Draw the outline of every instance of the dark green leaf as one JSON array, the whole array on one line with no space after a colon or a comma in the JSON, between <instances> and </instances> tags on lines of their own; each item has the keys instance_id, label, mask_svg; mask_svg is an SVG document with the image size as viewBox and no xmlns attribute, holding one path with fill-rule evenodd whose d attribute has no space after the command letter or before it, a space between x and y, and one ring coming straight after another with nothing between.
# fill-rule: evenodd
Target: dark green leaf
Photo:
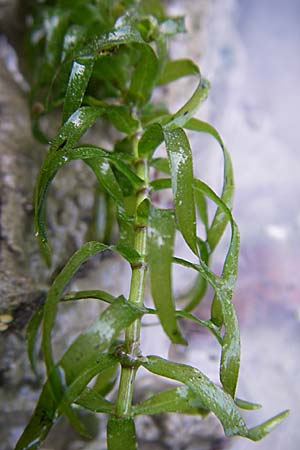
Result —
<instances>
[{"instance_id":1,"label":"dark green leaf","mask_svg":"<svg viewBox=\"0 0 300 450\"><path fill-rule=\"evenodd\" d=\"M208 411L203 409L199 400L195 394L186 386L180 386L175 388L163 391L153 395L147 399L139 403L135 404L132 408L133 415L150 414L173 413L196 414L206 415Z\"/></svg>"},{"instance_id":2,"label":"dark green leaf","mask_svg":"<svg viewBox=\"0 0 300 450\"><path fill-rule=\"evenodd\" d=\"M151 289L152 296L156 307L158 316L165 332L174 343L182 344L186 343L180 332L176 321L174 300L172 292L171 269L175 230L175 223L173 214L171 210L156 209L153 205L150 210L149 225L149 266Z\"/></svg>"},{"instance_id":3,"label":"dark green leaf","mask_svg":"<svg viewBox=\"0 0 300 450\"><path fill-rule=\"evenodd\" d=\"M174 197L175 211L178 228L182 234L186 242L194 253L198 254L196 234L196 218L194 201L193 182L193 175L192 156L189 142L184 132L180 127L172 130L165 130L164 134L166 146L170 163L173 193Z\"/></svg>"},{"instance_id":4,"label":"dark green leaf","mask_svg":"<svg viewBox=\"0 0 300 450\"><path fill-rule=\"evenodd\" d=\"M127 108L123 106L112 105L107 108L107 115L112 124L120 131L129 135L135 132L138 126L138 121L132 117Z\"/></svg>"},{"instance_id":5,"label":"dark green leaf","mask_svg":"<svg viewBox=\"0 0 300 450\"><path fill-rule=\"evenodd\" d=\"M151 94L156 81L157 76L158 72L158 61L154 51L153 50L150 45L145 44L143 45L139 45L140 56L134 72L132 76L128 94L130 99L139 104L145 103L149 98Z\"/></svg>"},{"instance_id":6,"label":"dark green leaf","mask_svg":"<svg viewBox=\"0 0 300 450\"><path fill-rule=\"evenodd\" d=\"M159 78L157 84L159 85L168 84L171 82L183 77L193 75L198 75L199 77L200 72L198 67L192 60L186 59L179 59L175 60L169 61L165 64L164 69Z\"/></svg>"},{"instance_id":7,"label":"dark green leaf","mask_svg":"<svg viewBox=\"0 0 300 450\"><path fill-rule=\"evenodd\" d=\"M110 415L107 426L107 446L108 450L124 450L126 447L126 450L136 450L137 448L134 419L128 417L118 418Z\"/></svg>"},{"instance_id":8,"label":"dark green leaf","mask_svg":"<svg viewBox=\"0 0 300 450\"><path fill-rule=\"evenodd\" d=\"M142 364L146 369L154 373L183 383L190 388L190 389L201 403L202 407L211 411L219 418L223 426L226 436L240 435L247 436L247 427L234 402L230 395L225 392L213 383L202 373L197 369L186 365L173 362L154 356L150 356Z\"/></svg>"},{"instance_id":9,"label":"dark green leaf","mask_svg":"<svg viewBox=\"0 0 300 450\"><path fill-rule=\"evenodd\" d=\"M163 141L164 137L161 126L158 124L151 124L146 130L139 141L138 146L138 151L140 156L143 157L151 158L152 154L156 149Z\"/></svg>"},{"instance_id":10,"label":"dark green leaf","mask_svg":"<svg viewBox=\"0 0 300 450\"><path fill-rule=\"evenodd\" d=\"M96 391L90 388L86 388L80 395L78 399L76 399L76 404L88 410L98 413L112 414L114 409L114 405L109 401L107 400ZM101 379L102 372L100 376Z\"/></svg>"},{"instance_id":11,"label":"dark green leaf","mask_svg":"<svg viewBox=\"0 0 300 450\"><path fill-rule=\"evenodd\" d=\"M42 321L43 315L43 307L39 307L34 313L28 323L26 330L27 353L31 368L38 380L40 377L37 367L37 351L36 349L38 332Z\"/></svg>"},{"instance_id":12,"label":"dark green leaf","mask_svg":"<svg viewBox=\"0 0 300 450\"><path fill-rule=\"evenodd\" d=\"M92 126L99 116L104 113L104 108L100 107L96 107L84 106L75 111L69 118L65 124L61 127L56 137L52 141L50 148L50 152L58 151L62 149L67 150L73 147L87 130Z\"/></svg>"},{"instance_id":13,"label":"dark green leaf","mask_svg":"<svg viewBox=\"0 0 300 450\"><path fill-rule=\"evenodd\" d=\"M84 58L73 62L72 69L69 78L68 85L64 102L64 105L62 117L63 124L68 118L74 112L80 107L86 90L93 70L94 60L93 58Z\"/></svg>"},{"instance_id":14,"label":"dark green leaf","mask_svg":"<svg viewBox=\"0 0 300 450\"><path fill-rule=\"evenodd\" d=\"M173 188L172 187L172 182L171 178L159 178L150 182L151 190L155 192L160 190Z\"/></svg>"}]
</instances>

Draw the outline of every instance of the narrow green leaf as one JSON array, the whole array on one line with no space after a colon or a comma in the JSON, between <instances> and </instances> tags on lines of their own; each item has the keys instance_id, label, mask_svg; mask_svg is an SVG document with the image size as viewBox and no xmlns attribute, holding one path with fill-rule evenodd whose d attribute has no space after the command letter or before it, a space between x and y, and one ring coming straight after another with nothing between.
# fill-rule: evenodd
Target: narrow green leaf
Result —
<instances>
[{"instance_id":1,"label":"narrow green leaf","mask_svg":"<svg viewBox=\"0 0 300 450\"><path fill-rule=\"evenodd\" d=\"M262 405L250 402L237 398L235 398L235 402L237 406L241 409L248 410L254 410L262 408Z\"/></svg>"},{"instance_id":2,"label":"narrow green leaf","mask_svg":"<svg viewBox=\"0 0 300 450\"><path fill-rule=\"evenodd\" d=\"M98 37L94 38L81 48L77 50L73 56L73 58L80 56L88 56L92 55L97 58L109 53L119 46L126 44L138 43L145 44L140 34L137 29L129 24L125 24L122 28L119 27L107 33L102 34Z\"/></svg>"},{"instance_id":3,"label":"narrow green leaf","mask_svg":"<svg viewBox=\"0 0 300 450\"><path fill-rule=\"evenodd\" d=\"M172 188L172 182L171 178L157 178L159 179L155 179L149 183L152 191L155 192L161 190L168 189Z\"/></svg>"},{"instance_id":4,"label":"narrow green leaf","mask_svg":"<svg viewBox=\"0 0 300 450\"><path fill-rule=\"evenodd\" d=\"M76 252L72 256L62 270L58 275L49 290L47 298L44 307L44 314L42 342L43 353L48 375L49 375L54 365L51 340L51 334L55 319L56 316L57 306L64 289L80 266L80 265L93 255L97 253L102 252L108 249L106 245L93 241L85 244Z\"/></svg>"},{"instance_id":5,"label":"narrow green leaf","mask_svg":"<svg viewBox=\"0 0 300 450\"><path fill-rule=\"evenodd\" d=\"M165 64L164 69L159 78L157 84L160 85L168 84L171 82L183 77L193 75L200 75L199 67L191 60L187 59L179 59L177 60L173 60L169 61Z\"/></svg>"},{"instance_id":6,"label":"narrow green leaf","mask_svg":"<svg viewBox=\"0 0 300 450\"><path fill-rule=\"evenodd\" d=\"M101 396L105 396L109 393L111 392L115 385L117 380L118 369L118 365L116 363L116 365L109 368L102 372L97 378L93 386L93 392L95 392Z\"/></svg>"},{"instance_id":7,"label":"narrow green leaf","mask_svg":"<svg viewBox=\"0 0 300 450\"><path fill-rule=\"evenodd\" d=\"M62 121L63 123L81 106L83 98L89 82L93 70L94 60L93 58L82 58L77 61L74 61L72 67L68 82L68 84L64 104L62 116Z\"/></svg>"},{"instance_id":8,"label":"narrow green leaf","mask_svg":"<svg viewBox=\"0 0 300 450\"><path fill-rule=\"evenodd\" d=\"M191 119L201 104L206 100L209 90L210 86L209 82L205 79L201 78L197 88L190 99L186 102L184 106L178 110L175 114L169 117L162 121L163 128L166 130L173 130L179 127L184 127L187 122Z\"/></svg>"},{"instance_id":9,"label":"narrow green leaf","mask_svg":"<svg viewBox=\"0 0 300 450\"><path fill-rule=\"evenodd\" d=\"M171 413L194 414L206 415L208 411L202 408L201 403L193 391L186 386L181 386L174 388L157 393L151 396L147 399L132 406L132 411L133 415Z\"/></svg>"},{"instance_id":10,"label":"narrow green leaf","mask_svg":"<svg viewBox=\"0 0 300 450\"><path fill-rule=\"evenodd\" d=\"M149 270L152 296L156 307L158 316L164 330L172 342L179 344L187 344L182 336L178 327L176 319L174 301L172 291L171 268L175 231L175 223L173 214L171 210L158 209L153 206L150 208L149 227Z\"/></svg>"},{"instance_id":11,"label":"narrow green leaf","mask_svg":"<svg viewBox=\"0 0 300 450\"><path fill-rule=\"evenodd\" d=\"M203 193L213 200L226 216L230 223L232 232L231 239L224 265L221 278L222 282L215 290L216 294L214 300L217 304L220 311L216 321L213 316L211 320L219 326L221 318L224 323L225 331L221 360L220 375L221 381L224 388L233 398L235 393L239 371L240 357L240 339L237 319L231 299L232 299L233 292L237 275L238 263L239 241L239 232L236 224L233 219L230 211L221 199L204 183L199 180L194 180L194 186L195 190L199 189Z\"/></svg>"},{"instance_id":12,"label":"narrow green leaf","mask_svg":"<svg viewBox=\"0 0 300 450\"><path fill-rule=\"evenodd\" d=\"M39 241L42 253L49 265L51 260L50 255L50 248L48 243L45 224L46 206L47 193L51 182L59 169L72 160L78 159L87 160L88 165L93 169L95 168L97 177L103 184L110 193L113 193L115 199L121 202L121 194L115 183L113 184L113 179L107 165L104 165L104 173L100 173L101 166L92 159L99 160L100 158L111 161L114 166L126 177L133 186L139 187L143 182L118 156L111 152L106 151L98 147L86 146L65 150L65 149L49 152L44 161L40 171L35 191L35 231Z\"/></svg>"},{"instance_id":13,"label":"narrow green leaf","mask_svg":"<svg viewBox=\"0 0 300 450\"><path fill-rule=\"evenodd\" d=\"M125 447L128 450L136 450L137 448L134 419L128 417L118 418L110 415L107 426L107 446L108 450L124 450Z\"/></svg>"},{"instance_id":14,"label":"narrow green leaf","mask_svg":"<svg viewBox=\"0 0 300 450\"><path fill-rule=\"evenodd\" d=\"M41 305L34 313L29 321L26 329L26 333L27 353L31 368L37 379L39 379L40 375L37 368L37 349L36 351L38 332L42 321L43 315L43 308Z\"/></svg>"},{"instance_id":15,"label":"narrow green leaf","mask_svg":"<svg viewBox=\"0 0 300 450\"><path fill-rule=\"evenodd\" d=\"M164 134L166 146L170 163L173 195L174 195L175 212L178 227L188 245L195 254L198 255L198 250L196 234L196 217L194 201L193 182L193 175L192 156L189 142L184 132L181 128L165 130Z\"/></svg>"},{"instance_id":16,"label":"narrow green leaf","mask_svg":"<svg viewBox=\"0 0 300 450\"><path fill-rule=\"evenodd\" d=\"M221 336L219 328L212 322L208 320L202 320L198 318L189 312L185 310L176 310L176 316L179 317L187 319L197 323L202 326L203 326L209 330L215 336L218 341L221 346L223 342L223 340Z\"/></svg>"},{"instance_id":17,"label":"narrow green leaf","mask_svg":"<svg viewBox=\"0 0 300 450\"><path fill-rule=\"evenodd\" d=\"M136 67L132 76L128 94L130 99L139 104L145 103L149 98L151 94L156 81L157 76L158 72L158 61L154 51L150 45L144 44L139 46L140 55Z\"/></svg>"},{"instance_id":18,"label":"narrow green leaf","mask_svg":"<svg viewBox=\"0 0 300 450\"><path fill-rule=\"evenodd\" d=\"M43 58L43 64L41 64L41 69L38 84L44 84L48 83L60 62L62 53L64 35L67 27L68 26L69 16L62 8L52 8L44 11L44 21L43 26L46 37L46 43Z\"/></svg>"},{"instance_id":19,"label":"narrow green leaf","mask_svg":"<svg viewBox=\"0 0 300 450\"><path fill-rule=\"evenodd\" d=\"M115 203L123 208L124 202L123 194L112 169L108 161L102 158L103 159L86 159L85 163L92 169L96 176L98 181L103 189L108 193L115 202Z\"/></svg>"},{"instance_id":20,"label":"narrow green leaf","mask_svg":"<svg viewBox=\"0 0 300 450\"><path fill-rule=\"evenodd\" d=\"M247 437L253 441L257 441L263 438L271 432L275 428L287 417L290 412L289 410L286 410L281 413L266 421L260 425L253 428L249 430Z\"/></svg>"},{"instance_id":21,"label":"narrow green leaf","mask_svg":"<svg viewBox=\"0 0 300 450\"><path fill-rule=\"evenodd\" d=\"M48 380L44 386L40 395L38 402L31 418L27 426L16 444L15 450L38 450L47 436L50 430L60 416L59 408L63 403L63 394L62 392L59 398L54 398L52 388L50 383ZM99 373L103 370L116 362L114 357L111 355L101 355L98 359L97 366L97 370L94 369L94 374ZM74 390L72 396L68 393L70 403L74 401L77 396L81 393ZM69 391L65 390L65 395Z\"/></svg>"},{"instance_id":22,"label":"narrow green leaf","mask_svg":"<svg viewBox=\"0 0 300 450\"><path fill-rule=\"evenodd\" d=\"M231 209L233 201L234 191L234 183L232 163L230 156L218 132L209 124L194 118L192 118L185 124L185 128L196 131L207 133L214 137L220 145L224 158L224 178L221 198L228 208ZM212 251L213 251L221 238L229 219L220 206L218 207L208 232L208 242Z\"/></svg>"},{"instance_id":23,"label":"narrow green leaf","mask_svg":"<svg viewBox=\"0 0 300 450\"><path fill-rule=\"evenodd\" d=\"M75 403L80 406L90 411L98 413L112 414L114 409L114 405L109 401L107 400L96 391L90 388L86 388L80 395L78 399L76 399ZM102 374L101 372L100 378Z\"/></svg>"},{"instance_id":24,"label":"narrow green leaf","mask_svg":"<svg viewBox=\"0 0 300 450\"><path fill-rule=\"evenodd\" d=\"M202 373L197 369L186 365L173 362L154 356L148 356L146 362L141 363L145 368L153 373L184 383L194 394L199 400L203 408L212 411L222 423L226 436L241 435L246 436L248 431L245 423L230 395L225 392L213 383Z\"/></svg>"},{"instance_id":25,"label":"narrow green leaf","mask_svg":"<svg viewBox=\"0 0 300 450\"><path fill-rule=\"evenodd\" d=\"M158 124L151 124L146 130L139 141L138 146L138 151L140 156L143 157L151 158L152 154L156 149L163 141L164 137L161 126Z\"/></svg>"}]
</instances>

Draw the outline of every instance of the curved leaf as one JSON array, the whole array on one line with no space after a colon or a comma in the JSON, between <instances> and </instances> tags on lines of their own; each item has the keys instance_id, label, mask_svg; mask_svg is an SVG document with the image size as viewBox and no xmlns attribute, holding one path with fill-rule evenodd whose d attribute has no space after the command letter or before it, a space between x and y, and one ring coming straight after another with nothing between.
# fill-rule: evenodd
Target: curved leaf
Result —
<instances>
[{"instance_id":1,"label":"curved leaf","mask_svg":"<svg viewBox=\"0 0 300 450\"><path fill-rule=\"evenodd\" d=\"M173 362L154 356L148 356L146 362L142 362L143 366L152 373L184 383L194 394L199 400L203 408L212 411L219 419L223 426L226 436L230 436L237 435L246 436L248 431L244 420L240 414L231 396L218 387L213 383L202 373L197 369L186 365Z\"/></svg>"},{"instance_id":2,"label":"curved leaf","mask_svg":"<svg viewBox=\"0 0 300 450\"><path fill-rule=\"evenodd\" d=\"M196 234L196 217L194 201L193 180L193 175L192 156L189 142L184 132L180 127L175 129L164 130L164 136L170 164L172 184L172 188L173 192L176 218L178 227L186 242L193 252L198 255L197 239Z\"/></svg>"},{"instance_id":3,"label":"curved leaf","mask_svg":"<svg viewBox=\"0 0 300 450\"><path fill-rule=\"evenodd\" d=\"M107 400L96 391L90 388L86 388L75 401L76 404L90 411L98 413L112 414L114 410L114 406L111 402ZM103 374L101 372L100 376Z\"/></svg>"},{"instance_id":4,"label":"curved leaf","mask_svg":"<svg viewBox=\"0 0 300 450\"><path fill-rule=\"evenodd\" d=\"M289 410L285 410L279 414L261 424L261 425L255 427L249 430L247 437L253 441L257 441L263 438L271 432L275 428L287 417L290 412Z\"/></svg>"},{"instance_id":5,"label":"curved leaf","mask_svg":"<svg viewBox=\"0 0 300 450\"><path fill-rule=\"evenodd\" d=\"M46 201L48 190L51 182L60 168L70 161L76 159L88 160L87 162L93 170L95 167L97 179L101 178L101 181L105 187L111 191L113 181L112 174L108 172L108 166L104 166L104 173L99 173L101 166L95 161L91 161L94 159L98 161L100 158L111 161L116 168L127 177L131 184L137 187L141 185L142 181L115 153L109 152L97 147L87 146L65 150L65 149L50 152L46 157L41 168L35 191L35 231L40 243L41 250L48 264L50 264L50 248L48 244L47 236L45 227ZM116 199L121 202L121 194L114 183L113 193Z\"/></svg>"},{"instance_id":6,"label":"curved leaf","mask_svg":"<svg viewBox=\"0 0 300 450\"><path fill-rule=\"evenodd\" d=\"M43 307L40 307L35 311L27 325L26 331L26 335L27 353L31 368L37 379L39 379L40 375L37 368L37 351L36 349L38 332L43 318Z\"/></svg>"},{"instance_id":7,"label":"curved leaf","mask_svg":"<svg viewBox=\"0 0 300 450\"><path fill-rule=\"evenodd\" d=\"M192 118L184 125L187 129L210 134L215 138L220 145L224 156L224 178L221 199L230 210L232 207L234 192L234 183L232 163L230 156L218 132L209 124L194 118ZM228 217L219 205L215 214L211 225L208 230L208 242L212 252L218 243L223 233L228 222Z\"/></svg>"},{"instance_id":8,"label":"curved leaf","mask_svg":"<svg viewBox=\"0 0 300 450\"><path fill-rule=\"evenodd\" d=\"M158 316L164 330L172 342L180 344L187 344L179 330L177 323L175 312L175 306L172 291L171 268L175 231L175 223L173 214L171 210L163 209L158 209L151 205L149 220L149 236L148 240L149 250L149 257L148 261L152 296L156 307Z\"/></svg>"},{"instance_id":9,"label":"curved leaf","mask_svg":"<svg viewBox=\"0 0 300 450\"><path fill-rule=\"evenodd\" d=\"M155 150L164 140L164 136L160 125L155 123L147 127L138 144L138 152L141 157L145 157L150 158Z\"/></svg>"}]
</instances>

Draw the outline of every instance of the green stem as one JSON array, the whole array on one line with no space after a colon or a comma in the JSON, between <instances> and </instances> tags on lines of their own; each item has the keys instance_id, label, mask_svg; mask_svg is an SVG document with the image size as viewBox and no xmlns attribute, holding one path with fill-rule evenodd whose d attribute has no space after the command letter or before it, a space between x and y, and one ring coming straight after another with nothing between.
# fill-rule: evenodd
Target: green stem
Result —
<instances>
[{"instance_id":1,"label":"green stem","mask_svg":"<svg viewBox=\"0 0 300 450\"><path fill-rule=\"evenodd\" d=\"M129 302L136 306L143 307L144 303L144 296L146 273L147 269L146 265L147 245L147 228L146 224L140 224L137 211L140 204L148 197L149 177L147 160L142 160L138 158L137 151L135 147L136 167L136 172L138 176L144 180L144 185L136 194L135 238L134 245L135 250L140 254L140 263L132 268L132 274L130 287ZM134 386L134 382L137 369L133 367L122 366L121 372L118 395L115 412L118 417L122 417L130 415ZM139 318L131 326L127 328L125 335L125 349L126 353L134 358L140 355L140 332L141 322ZM135 146L137 148L137 141Z\"/></svg>"}]
</instances>

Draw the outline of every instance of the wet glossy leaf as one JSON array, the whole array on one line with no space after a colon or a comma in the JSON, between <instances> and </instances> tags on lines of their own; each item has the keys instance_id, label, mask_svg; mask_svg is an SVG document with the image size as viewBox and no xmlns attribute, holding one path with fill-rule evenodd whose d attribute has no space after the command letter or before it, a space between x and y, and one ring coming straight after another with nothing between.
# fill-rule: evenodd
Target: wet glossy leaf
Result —
<instances>
[{"instance_id":1,"label":"wet glossy leaf","mask_svg":"<svg viewBox=\"0 0 300 450\"><path fill-rule=\"evenodd\" d=\"M166 130L173 130L179 127L183 127L192 117L200 106L202 102L206 100L210 86L209 82L205 79L201 78L197 88L191 98L187 101L183 107L179 109L176 113L165 120L160 121Z\"/></svg>"},{"instance_id":2,"label":"wet glossy leaf","mask_svg":"<svg viewBox=\"0 0 300 450\"><path fill-rule=\"evenodd\" d=\"M186 242L194 253L198 254L196 234L196 218L194 202L194 195L192 182L193 178L192 156L189 142L183 130L179 128L176 129L164 131L165 142L170 163L171 175L176 217L178 227Z\"/></svg>"},{"instance_id":3,"label":"wet glossy leaf","mask_svg":"<svg viewBox=\"0 0 300 450\"><path fill-rule=\"evenodd\" d=\"M154 356L149 356L146 361L142 365L148 370L155 374L175 380L184 383L194 394L199 400L203 408L212 411L222 423L226 436L240 435L246 436L248 431L245 423L230 395L225 392L209 380L205 375L195 368L166 360L162 358Z\"/></svg>"},{"instance_id":4,"label":"wet glossy leaf","mask_svg":"<svg viewBox=\"0 0 300 450\"><path fill-rule=\"evenodd\" d=\"M133 406L132 411L134 415L149 414L173 413L194 414L198 414L205 415L209 412L203 408L199 400L192 390L185 386L180 386L175 388L167 390L154 394L147 399Z\"/></svg>"},{"instance_id":5,"label":"wet glossy leaf","mask_svg":"<svg viewBox=\"0 0 300 450\"><path fill-rule=\"evenodd\" d=\"M61 127L56 137L52 141L50 148L50 152L58 151L62 149L67 150L75 145L78 141L89 128L94 124L98 117L104 113L104 108L100 107L96 107L84 106L75 111L69 118L65 124Z\"/></svg>"},{"instance_id":6,"label":"wet glossy leaf","mask_svg":"<svg viewBox=\"0 0 300 450\"><path fill-rule=\"evenodd\" d=\"M149 225L149 270L152 296L156 307L158 316L164 330L172 342L182 344L186 343L179 330L177 323L175 312L175 308L172 290L171 269L175 230L175 223L173 214L171 210L158 209L152 206L150 210Z\"/></svg>"},{"instance_id":7,"label":"wet glossy leaf","mask_svg":"<svg viewBox=\"0 0 300 450\"><path fill-rule=\"evenodd\" d=\"M209 124L194 118L184 125L188 129L200 132L208 133L214 137L220 145L224 156L224 179L221 198L228 208L231 209L233 201L234 191L234 187L233 170L230 156L218 132ZM228 218L220 206L218 207L213 219L212 223L208 231L208 242L212 251L214 250L222 235L228 222Z\"/></svg>"},{"instance_id":8,"label":"wet glossy leaf","mask_svg":"<svg viewBox=\"0 0 300 450\"><path fill-rule=\"evenodd\" d=\"M135 429L134 420L129 417L118 418L110 415L107 426L107 446L108 450L124 450L124 445L126 446L126 450L136 450L137 448Z\"/></svg>"},{"instance_id":9,"label":"wet glossy leaf","mask_svg":"<svg viewBox=\"0 0 300 450\"><path fill-rule=\"evenodd\" d=\"M222 317L218 316L216 321L212 316L212 321L216 322L218 326L221 318L224 323L225 329L225 333L223 341L223 346L221 359L220 376L223 387L228 392L234 397L238 377L240 358L240 342L237 318L231 301L237 274L238 264L239 240L239 231L233 219L230 211L221 199L206 185L198 180L194 180L194 188L199 190L213 200L224 213L230 223L232 232L229 248L225 261L221 277L222 281L221 285L215 289L216 295L214 299L218 306L218 311L220 310Z\"/></svg>"},{"instance_id":10,"label":"wet glossy leaf","mask_svg":"<svg viewBox=\"0 0 300 450\"><path fill-rule=\"evenodd\" d=\"M69 78L64 104L62 116L62 122L64 123L69 117L73 113L80 107L86 90L93 70L94 60L93 58L84 58L73 62L71 72Z\"/></svg>"},{"instance_id":11,"label":"wet glossy leaf","mask_svg":"<svg viewBox=\"0 0 300 450\"><path fill-rule=\"evenodd\" d=\"M112 192L113 180L111 173L109 173L108 166L104 164L104 173L100 174L101 165L91 160L96 159L97 161L101 158L105 161L109 160L134 186L140 186L142 181L116 154L109 152L97 147L86 146L65 150L65 149L49 152L45 159L41 168L36 187L35 194L35 231L39 241L42 253L49 265L50 263L50 248L48 243L45 224L46 204L47 195L50 184L52 180L55 176L58 170L70 161L76 159L86 160L91 167L96 169L96 176L100 179L104 186ZM115 199L121 202L121 194L116 185L113 189Z\"/></svg>"},{"instance_id":12,"label":"wet glossy leaf","mask_svg":"<svg viewBox=\"0 0 300 450\"><path fill-rule=\"evenodd\" d=\"M167 84L178 79L186 76L195 75L200 75L199 67L191 60L187 59L179 59L177 60L173 60L169 61L165 64L164 69L159 78L157 84L160 85Z\"/></svg>"}]
</instances>

